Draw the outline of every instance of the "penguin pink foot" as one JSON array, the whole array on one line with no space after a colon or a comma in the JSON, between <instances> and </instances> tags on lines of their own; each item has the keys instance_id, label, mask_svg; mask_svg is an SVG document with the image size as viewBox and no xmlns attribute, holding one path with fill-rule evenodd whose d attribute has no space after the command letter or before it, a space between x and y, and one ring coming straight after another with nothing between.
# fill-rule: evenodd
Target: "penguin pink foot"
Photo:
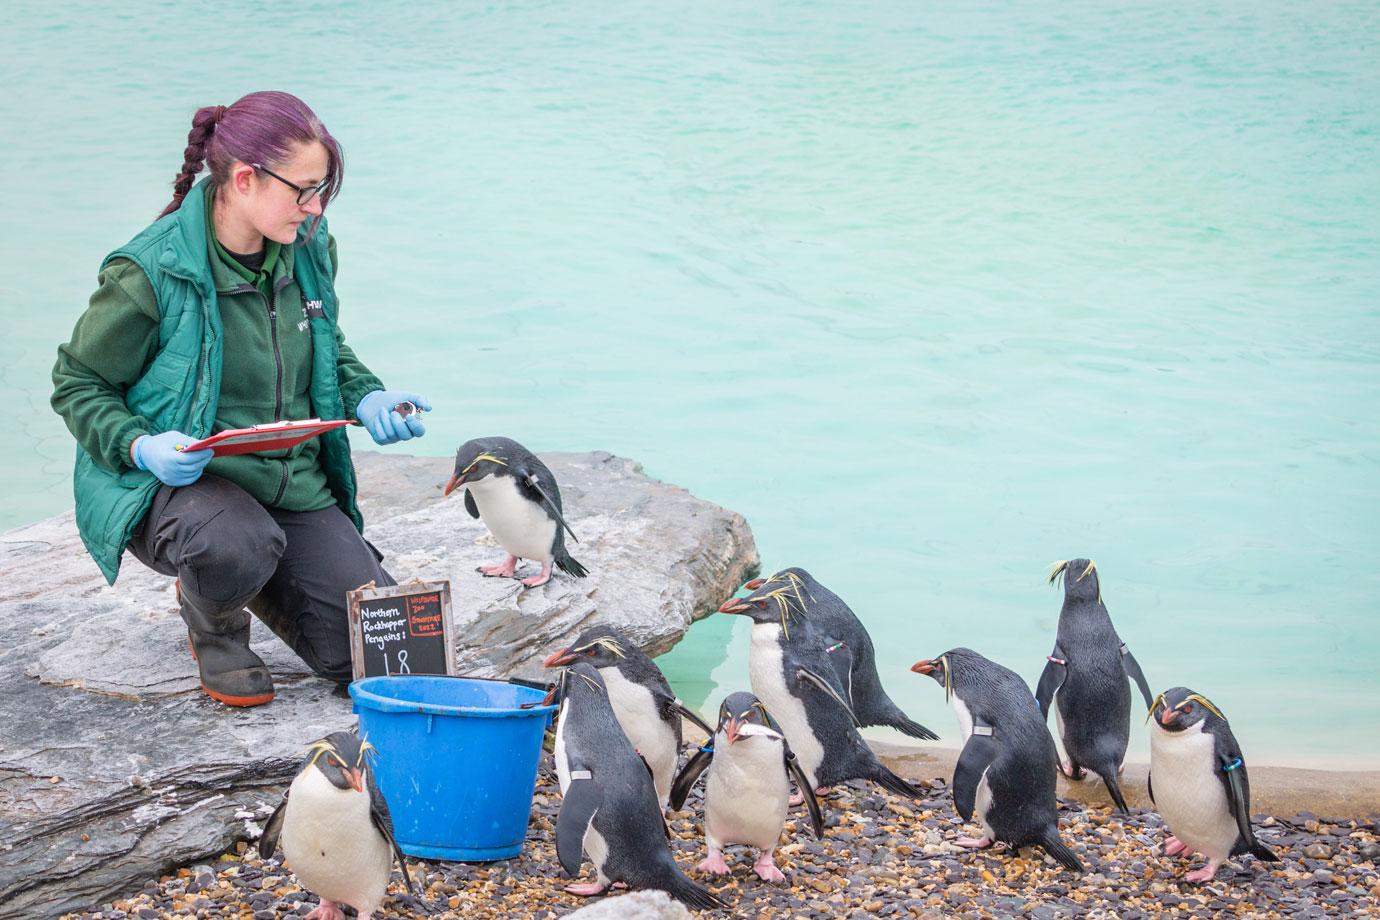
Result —
<instances>
[{"instance_id":1,"label":"penguin pink foot","mask_svg":"<svg viewBox=\"0 0 1380 920\"><path fill-rule=\"evenodd\" d=\"M984 849L993 845L993 840L987 837L975 838L961 837L954 840L958 846L975 849Z\"/></svg>"},{"instance_id":2,"label":"penguin pink foot","mask_svg":"<svg viewBox=\"0 0 1380 920\"><path fill-rule=\"evenodd\" d=\"M711 849L706 858L697 865L696 870L714 875L726 875L730 873L730 868L726 863L720 850Z\"/></svg>"},{"instance_id":3,"label":"penguin pink foot","mask_svg":"<svg viewBox=\"0 0 1380 920\"><path fill-rule=\"evenodd\" d=\"M763 850L759 854L753 866L754 871L760 879L766 882L780 884L786 881L785 875L775 866L772 854L774 850Z\"/></svg>"},{"instance_id":4,"label":"penguin pink foot","mask_svg":"<svg viewBox=\"0 0 1380 920\"><path fill-rule=\"evenodd\" d=\"M1190 853L1191 851L1184 843L1174 836L1169 836L1165 841L1162 848L1164 854L1168 856L1174 856L1183 853Z\"/></svg>"},{"instance_id":5,"label":"penguin pink foot","mask_svg":"<svg viewBox=\"0 0 1380 920\"><path fill-rule=\"evenodd\" d=\"M510 554L504 562L496 565L480 566L476 570L487 577L513 577L515 572L519 558Z\"/></svg>"},{"instance_id":6,"label":"penguin pink foot","mask_svg":"<svg viewBox=\"0 0 1380 920\"><path fill-rule=\"evenodd\" d=\"M1202 868L1189 873L1185 876L1185 880L1191 882L1204 882L1211 881L1215 876L1220 863L1216 860L1210 859L1206 865Z\"/></svg>"},{"instance_id":7,"label":"penguin pink foot","mask_svg":"<svg viewBox=\"0 0 1380 920\"><path fill-rule=\"evenodd\" d=\"M341 909L336 903L323 898L317 908L312 911L306 916L305 920L344 920L345 915Z\"/></svg>"},{"instance_id":8,"label":"penguin pink foot","mask_svg":"<svg viewBox=\"0 0 1380 920\"><path fill-rule=\"evenodd\" d=\"M1060 772L1068 779L1076 781L1080 781L1085 778L1085 772L1080 768L1074 767L1070 761L1061 761L1059 765Z\"/></svg>"},{"instance_id":9,"label":"penguin pink foot","mask_svg":"<svg viewBox=\"0 0 1380 920\"><path fill-rule=\"evenodd\" d=\"M603 894L607 890L607 886L595 882L590 883L578 883L564 886L564 890L568 893L583 897L589 897Z\"/></svg>"},{"instance_id":10,"label":"penguin pink foot","mask_svg":"<svg viewBox=\"0 0 1380 920\"><path fill-rule=\"evenodd\" d=\"M804 795L798 791L792 794L788 801L788 805L792 807L803 804L805 800ZM832 792L832 787L825 786L821 786L816 789L816 797L826 796Z\"/></svg>"},{"instance_id":11,"label":"penguin pink foot","mask_svg":"<svg viewBox=\"0 0 1380 920\"><path fill-rule=\"evenodd\" d=\"M541 570L538 575L520 580L523 585L530 588L539 586L545 584L551 579L552 569L552 565L550 561L543 563Z\"/></svg>"}]
</instances>

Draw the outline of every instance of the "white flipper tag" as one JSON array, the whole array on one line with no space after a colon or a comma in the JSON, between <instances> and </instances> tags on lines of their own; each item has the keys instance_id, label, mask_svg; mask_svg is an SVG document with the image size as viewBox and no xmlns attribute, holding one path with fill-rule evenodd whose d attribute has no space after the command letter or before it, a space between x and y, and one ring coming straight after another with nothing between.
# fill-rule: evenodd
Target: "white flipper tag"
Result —
<instances>
[{"instance_id":1,"label":"white flipper tag","mask_svg":"<svg viewBox=\"0 0 1380 920\"><path fill-rule=\"evenodd\" d=\"M588 770L577 770L575 771L571 771L570 776L570 780L592 779L592 772Z\"/></svg>"}]
</instances>

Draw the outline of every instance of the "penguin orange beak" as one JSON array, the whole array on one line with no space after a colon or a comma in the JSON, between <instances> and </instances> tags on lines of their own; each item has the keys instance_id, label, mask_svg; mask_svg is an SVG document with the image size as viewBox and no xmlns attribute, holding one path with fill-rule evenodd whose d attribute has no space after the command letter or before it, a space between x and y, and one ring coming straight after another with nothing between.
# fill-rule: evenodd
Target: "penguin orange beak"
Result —
<instances>
[{"instance_id":1,"label":"penguin orange beak","mask_svg":"<svg viewBox=\"0 0 1380 920\"><path fill-rule=\"evenodd\" d=\"M1176 721L1179 715L1179 710L1171 708L1166 708L1164 712L1160 717L1161 724L1166 726Z\"/></svg>"},{"instance_id":2,"label":"penguin orange beak","mask_svg":"<svg viewBox=\"0 0 1380 920\"><path fill-rule=\"evenodd\" d=\"M765 579L761 578L756 578L746 583L744 587L750 591L754 591L760 588L765 583Z\"/></svg>"},{"instance_id":3,"label":"penguin orange beak","mask_svg":"<svg viewBox=\"0 0 1380 920\"><path fill-rule=\"evenodd\" d=\"M544 660L543 665L546 668L560 667L571 663L575 660L575 656L566 648L551 654Z\"/></svg>"},{"instance_id":4,"label":"penguin orange beak","mask_svg":"<svg viewBox=\"0 0 1380 920\"><path fill-rule=\"evenodd\" d=\"M737 720L730 718L725 724L725 734L730 744L735 743L739 736L740 724Z\"/></svg>"},{"instance_id":5,"label":"penguin orange beak","mask_svg":"<svg viewBox=\"0 0 1380 920\"><path fill-rule=\"evenodd\" d=\"M933 660L922 660L911 666L910 670L915 673L927 675L931 674L936 669L937 663Z\"/></svg>"},{"instance_id":6,"label":"penguin orange beak","mask_svg":"<svg viewBox=\"0 0 1380 920\"><path fill-rule=\"evenodd\" d=\"M737 614L742 613L748 610L750 605L745 600L738 598L731 598L726 601L718 608L718 612L732 614Z\"/></svg>"},{"instance_id":7,"label":"penguin orange beak","mask_svg":"<svg viewBox=\"0 0 1380 920\"><path fill-rule=\"evenodd\" d=\"M452 475L445 487L443 493L443 497L447 497L453 491L460 486L464 484L464 477L461 475Z\"/></svg>"},{"instance_id":8,"label":"penguin orange beak","mask_svg":"<svg viewBox=\"0 0 1380 920\"><path fill-rule=\"evenodd\" d=\"M351 769L346 771L346 775L355 791L360 792L365 792L365 779L362 771L358 769Z\"/></svg>"}]
</instances>

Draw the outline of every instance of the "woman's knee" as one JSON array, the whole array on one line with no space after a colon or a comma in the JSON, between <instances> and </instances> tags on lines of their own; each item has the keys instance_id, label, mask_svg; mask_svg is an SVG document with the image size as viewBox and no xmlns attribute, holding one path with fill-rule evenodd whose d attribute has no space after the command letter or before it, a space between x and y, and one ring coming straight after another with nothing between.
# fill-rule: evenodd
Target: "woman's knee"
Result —
<instances>
[{"instance_id":1,"label":"woman's knee","mask_svg":"<svg viewBox=\"0 0 1380 920\"><path fill-rule=\"evenodd\" d=\"M212 516L184 542L178 563L179 574L184 580L184 586L197 596L213 602L229 602L256 595L275 572L286 545L285 534L263 509L258 507L251 509L226 509Z\"/></svg>"}]
</instances>

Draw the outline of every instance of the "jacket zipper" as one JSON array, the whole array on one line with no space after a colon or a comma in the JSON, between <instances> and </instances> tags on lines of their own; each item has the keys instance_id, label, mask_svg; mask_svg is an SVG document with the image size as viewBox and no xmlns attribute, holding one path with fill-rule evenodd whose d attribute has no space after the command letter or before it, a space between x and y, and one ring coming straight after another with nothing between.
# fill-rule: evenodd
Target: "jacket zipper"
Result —
<instances>
[{"instance_id":1,"label":"jacket zipper","mask_svg":"<svg viewBox=\"0 0 1380 920\"><path fill-rule=\"evenodd\" d=\"M276 367L275 390L275 407L272 421L281 421L283 397L283 366L278 335L276 327L276 310L274 302L277 292L273 291L265 300L268 310L271 338ZM289 459L280 460L282 467L280 485L270 505L277 506L285 493L289 478Z\"/></svg>"}]
</instances>

